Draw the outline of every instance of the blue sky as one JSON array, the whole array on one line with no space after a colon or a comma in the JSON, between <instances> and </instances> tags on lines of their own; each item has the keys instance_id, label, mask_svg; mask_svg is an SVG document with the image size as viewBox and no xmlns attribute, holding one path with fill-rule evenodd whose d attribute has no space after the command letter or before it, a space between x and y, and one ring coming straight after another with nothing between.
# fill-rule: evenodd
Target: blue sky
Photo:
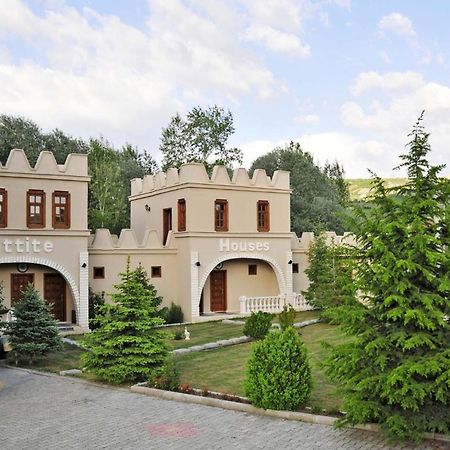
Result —
<instances>
[{"instance_id":1,"label":"blue sky","mask_svg":"<svg viewBox=\"0 0 450 450\"><path fill-rule=\"evenodd\" d=\"M299 141L304 149L310 151L319 163L336 159L343 164L348 177L367 177L367 167L384 176L401 175L392 171L407 140L407 135L422 109L426 109L425 124L431 133L433 163L450 163L450 40L448 24L450 5L442 0L416 1L286 0L108 0L0 0L0 112L32 118L46 130L58 127L76 136L87 137L102 135L118 146L126 142L148 149L158 159L161 130L176 112L184 113L196 105L207 106L215 103L233 112L236 131L230 144L243 148L245 167L258 156L290 140Z\"/></svg>"}]
</instances>

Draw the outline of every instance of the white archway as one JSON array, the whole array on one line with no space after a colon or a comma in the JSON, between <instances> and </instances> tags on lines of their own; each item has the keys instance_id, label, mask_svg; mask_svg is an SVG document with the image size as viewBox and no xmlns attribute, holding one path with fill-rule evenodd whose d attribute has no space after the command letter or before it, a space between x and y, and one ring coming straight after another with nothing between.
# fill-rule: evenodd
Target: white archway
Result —
<instances>
[{"instance_id":1,"label":"white archway","mask_svg":"<svg viewBox=\"0 0 450 450\"><path fill-rule=\"evenodd\" d=\"M287 293L287 287L286 278L278 262L273 258L267 254L250 252L238 252L234 253L229 253L221 255L214 259L208 266L199 280L197 293L194 305L199 308L201 294L209 275L217 265L225 261L235 259L251 259L262 260L268 263L273 270L276 276L279 288L281 294Z\"/></svg>"},{"instance_id":2,"label":"white archway","mask_svg":"<svg viewBox=\"0 0 450 450\"><path fill-rule=\"evenodd\" d=\"M73 299L75 309L76 313L77 323L79 323L80 319L80 295L78 287L75 281L68 270L63 266L49 259L39 257L24 255L26 256L16 256L0 257L0 264L15 264L19 263L36 264L46 266L56 270L65 278L70 287Z\"/></svg>"}]
</instances>

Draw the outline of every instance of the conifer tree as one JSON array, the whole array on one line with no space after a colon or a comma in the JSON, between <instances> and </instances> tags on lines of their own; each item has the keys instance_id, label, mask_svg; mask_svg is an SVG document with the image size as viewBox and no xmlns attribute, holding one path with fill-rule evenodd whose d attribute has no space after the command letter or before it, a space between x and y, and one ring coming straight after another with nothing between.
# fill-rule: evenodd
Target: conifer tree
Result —
<instances>
[{"instance_id":1,"label":"conifer tree","mask_svg":"<svg viewBox=\"0 0 450 450\"><path fill-rule=\"evenodd\" d=\"M16 364L21 360L26 360L29 364L33 363L36 357L44 355L52 351L59 350L62 346L62 341L58 329L57 322L52 315L50 306L44 302L39 293L33 285L29 284L22 294L21 300L14 305L14 313L15 321L5 323L4 331L9 337L9 342L12 347L11 355L15 360Z\"/></svg>"},{"instance_id":2,"label":"conifer tree","mask_svg":"<svg viewBox=\"0 0 450 450\"><path fill-rule=\"evenodd\" d=\"M164 320L156 316L159 300L153 287L150 290L148 279L143 278L141 269L131 270L128 261L126 271L120 274L122 282L114 287L119 291L112 295L113 304L106 304L99 307L100 313L96 319L98 327L85 338L84 345L87 350L82 356L86 368L94 373L100 378L113 383L120 383L142 381L158 374L162 367L168 354L168 350L164 340L164 333L153 327L163 324Z\"/></svg>"},{"instance_id":3,"label":"conifer tree","mask_svg":"<svg viewBox=\"0 0 450 450\"><path fill-rule=\"evenodd\" d=\"M347 296L354 298L355 290L352 280L351 273L352 271L347 262L347 249L345 245L338 245L333 242L327 244L325 235L321 232L310 245L308 256L309 267L305 271L310 282L308 289L304 294L307 301L310 305L322 311L321 316L327 319L330 308L334 308L344 303Z\"/></svg>"},{"instance_id":4,"label":"conifer tree","mask_svg":"<svg viewBox=\"0 0 450 450\"><path fill-rule=\"evenodd\" d=\"M430 148L427 134L421 125L422 115L413 130L408 153L401 156L408 175L407 183L397 188L386 189L381 179L373 177L373 208L358 211L353 224L357 243L353 255L353 272L359 298L345 303L334 311L347 333L355 337L350 342L333 348L327 364L327 371L331 378L339 383L344 392L346 415L341 424L352 424L377 421L393 438L419 440L423 432L449 433L450 429L450 317L450 180L438 176L443 166L431 166L426 158Z\"/></svg>"}]
</instances>

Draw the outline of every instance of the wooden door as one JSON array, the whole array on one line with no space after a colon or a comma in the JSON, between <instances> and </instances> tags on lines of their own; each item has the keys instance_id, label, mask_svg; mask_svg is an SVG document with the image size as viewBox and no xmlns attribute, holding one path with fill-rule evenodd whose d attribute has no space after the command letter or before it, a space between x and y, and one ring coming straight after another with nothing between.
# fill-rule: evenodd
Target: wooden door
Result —
<instances>
[{"instance_id":1,"label":"wooden door","mask_svg":"<svg viewBox=\"0 0 450 450\"><path fill-rule=\"evenodd\" d=\"M222 312L226 311L227 307L226 271L222 270L221 271L215 270L210 273L210 310L213 312Z\"/></svg>"},{"instance_id":2,"label":"wooden door","mask_svg":"<svg viewBox=\"0 0 450 450\"><path fill-rule=\"evenodd\" d=\"M172 230L172 209L170 208L166 208L168 209L163 209L163 245L167 244L166 243L169 231Z\"/></svg>"},{"instance_id":3,"label":"wooden door","mask_svg":"<svg viewBox=\"0 0 450 450\"><path fill-rule=\"evenodd\" d=\"M64 278L58 273L53 273L49 274L44 274L44 298L47 303L52 304L52 312L55 318L60 321L66 321L66 282Z\"/></svg>"},{"instance_id":4,"label":"wooden door","mask_svg":"<svg viewBox=\"0 0 450 450\"><path fill-rule=\"evenodd\" d=\"M24 291L29 283L34 284L34 274L11 274L11 306L14 306L15 303L21 300L22 296L22 291Z\"/></svg>"}]
</instances>

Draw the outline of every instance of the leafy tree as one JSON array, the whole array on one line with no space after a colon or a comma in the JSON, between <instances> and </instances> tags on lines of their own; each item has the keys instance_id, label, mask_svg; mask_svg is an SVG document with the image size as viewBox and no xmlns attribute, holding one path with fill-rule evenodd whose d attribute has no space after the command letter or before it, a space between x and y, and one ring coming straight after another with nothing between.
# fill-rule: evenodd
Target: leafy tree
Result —
<instances>
[{"instance_id":1,"label":"leafy tree","mask_svg":"<svg viewBox=\"0 0 450 450\"><path fill-rule=\"evenodd\" d=\"M79 139L75 139L58 129L53 130L49 133L44 133L40 127L35 123L25 118L5 115L0 115L0 162L5 163L9 155L11 149L19 148L24 150L31 165L35 164L41 151L48 150L54 153L56 161L60 164L64 163L69 153L87 153L87 144Z\"/></svg>"},{"instance_id":2,"label":"leafy tree","mask_svg":"<svg viewBox=\"0 0 450 450\"><path fill-rule=\"evenodd\" d=\"M4 331L9 337L9 341L12 347L11 355L17 364L19 360L27 360L29 364L32 364L36 357L44 355L52 351L59 350L62 346L62 341L58 329L57 322L54 318L51 312L51 306L45 303L38 292L33 285L29 284L22 294L21 300L14 305L14 314L15 320L4 324Z\"/></svg>"},{"instance_id":3,"label":"leafy tree","mask_svg":"<svg viewBox=\"0 0 450 450\"><path fill-rule=\"evenodd\" d=\"M349 187L349 183L345 179L345 171L342 165L341 165L336 161L331 164L327 161L323 170L324 172L334 185L337 191L341 205L345 206L349 203L350 199Z\"/></svg>"},{"instance_id":4,"label":"leafy tree","mask_svg":"<svg viewBox=\"0 0 450 450\"><path fill-rule=\"evenodd\" d=\"M145 381L151 377L159 374L168 354L164 333L154 327L163 323L162 319L156 316L158 304L154 290L148 288L149 282L142 279L142 271L138 269L130 270L128 261L126 271L121 274L121 283L115 286L118 292L112 295L113 304L105 304L99 308L100 313L96 319L98 327L85 337L84 346L88 351L81 356L87 369L93 372L100 378L115 383Z\"/></svg>"},{"instance_id":5,"label":"leafy tree","mask_svg":"<svg viewBox=\"0 0 450 450\"><path fill-rule=\"evenodd\" d=\"M53 129L50 133L44 134L44 149L53 152L58 163L63 164L70 153L88 153L88 146L86 142L80 139L69 136L59 129Z\"/></svg>"},{"instance_id":6,"label":"leafy tree","mask_svg":"<svg viewBox=\"0 0 450 450\"><path fill-rule=\"evenodd\" d=\"M276 170L287 170L291 172L291 186L293 191L291 197L291 226L293 231L299 235L305 231L313 231L320 229L335 231L340 234L344 232L343 220L341 215L344 211L344 206L341 201L341 195L338 191L335 182L320 167L316 165L311 154L302 150L299 143L291 142L284 147L280 147L256 159L250 169L250 173L259 168L265 169L267 174L271 177Z\"/></svg>"},{"instance_id":7,"label":"leafy tree","mask_svg":"<svg viewBox=\"0 0 450 450\"><path fill-rule=\"evenodd\" d=\"M234 163L242 163L242 151L236 148L227 148L227 141L234 132L233 119L232 113L215 105L206 109L194 107L184 119L177 113L171 120L168 126L162 130L160 149L163 155L163 170L173 167L178 167L185 163L194 162L202 162L209 170L215 165L221 165L230 166Z\"/></svg>"},{"instance_id":8,"label":"leafy tree","mask_svg":"<svg viewBox=\"0 0 450 450\"><path fill-rule=\"evenodd\" d=\"M92 139L90 143L90 147L88 155L89 160L89 173L91 177L89 197L89 209L88 213L89 225L94 231L98 228L108 228L114 233L120 233L121 226L121 222L126 213L127 207L127 201L126 196L127 190L122 181L119 154L103 140Z\"/></svg>"},{"instance_id":9,"label":"leafy tree","mask_svg":"<svg viewBox=\"0 0 450 450\"><path fill-rule=\"evenodd\" d=\"M296 410L306 402L309 397L312 386L311 371L306 347L293 327L288 327L285 331L269 333L264 340L254 345L247 365L245 385L246 394L253 405L260 408L282 410Z\"/></svg>"},{"instance_id":10,"label":"leafy tree","mask_svg":"<svg viewBox=\"0 0 450 450\"><path fill-rule=\"evenodd\" d=\"M340 424L353 424L372 421L380 423L391 437L418 440L423 432L437 432L448 433L450 429L450 325L448 321L450 314L450 180L438 176L443 166L431 166L426 158L429 151L428 135L421 125L422 115L413 130L408 153L401 156L403 161L401 166L407 168L408 180L403 186L387 189L380 178L374 177L372 208L358 210L353 222L353 231L358 242L352 255L353 274L360 301L347 301L333 312L347 333L354 337L348 343L334 347L327 363L327 373L344 390L346 415Z\"/></svg>"}]
</instances>

